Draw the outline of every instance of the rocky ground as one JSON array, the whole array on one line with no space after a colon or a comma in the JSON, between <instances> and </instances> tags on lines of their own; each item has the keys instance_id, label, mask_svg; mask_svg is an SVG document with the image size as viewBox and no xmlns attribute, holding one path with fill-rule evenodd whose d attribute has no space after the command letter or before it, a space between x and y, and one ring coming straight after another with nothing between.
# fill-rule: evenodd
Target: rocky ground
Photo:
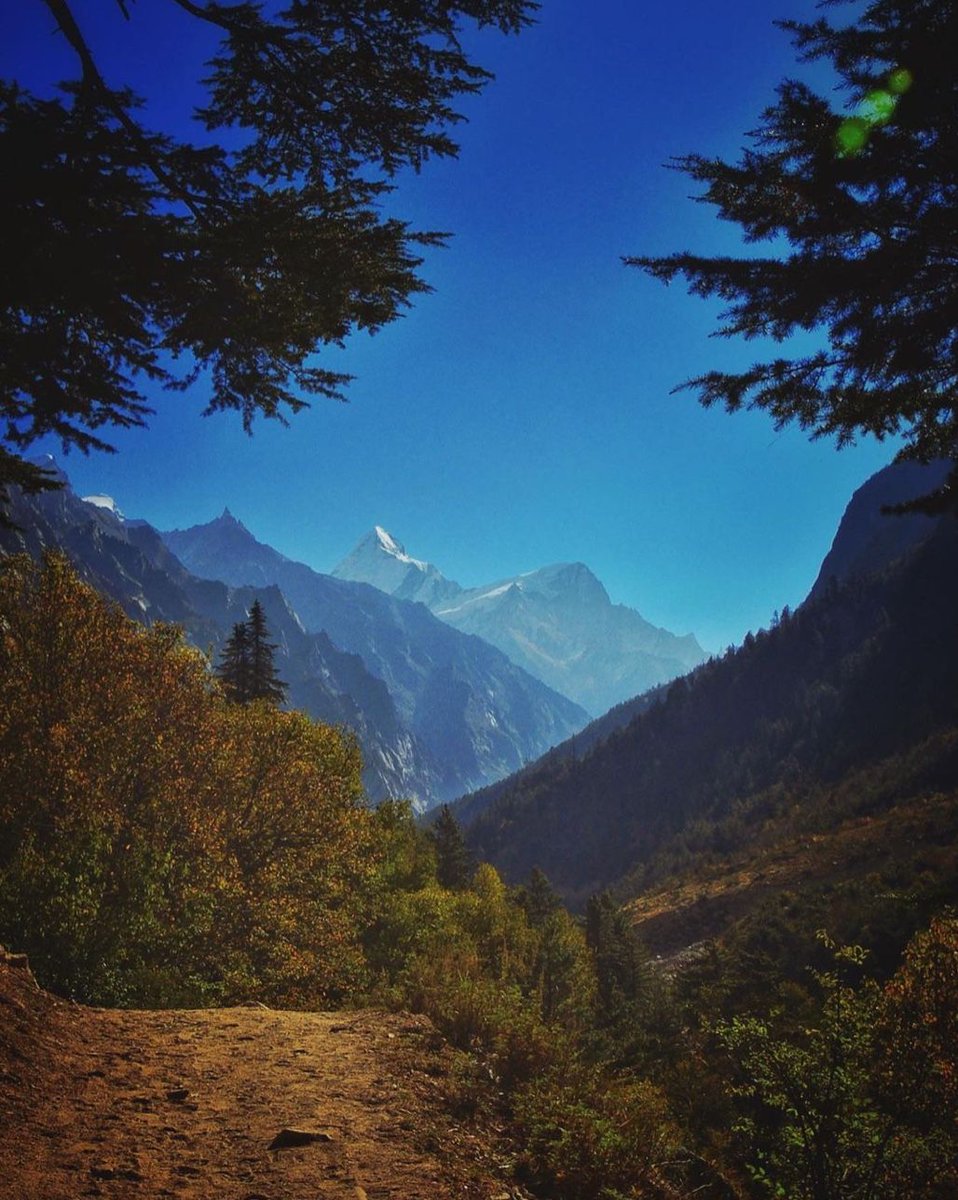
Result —
<instances>
[{"instance_id":1,"label":"rocky ground","mask_svg":"<svg viewBox=\"0 0 958 1200\"><path fill-rule=\"evenodd\" d=\"M50 996L37 987L25 962L0 950L0 1193L9 1200L72 1200L76 1197L206 1200L503 1200L521 1195L503 1177L485 1140L457 1119L450 1105L452 1055L425 1018L377 1012L299 1013L253 1007L194 1011L91 1010Z\"/></svg>"}]
</instances>

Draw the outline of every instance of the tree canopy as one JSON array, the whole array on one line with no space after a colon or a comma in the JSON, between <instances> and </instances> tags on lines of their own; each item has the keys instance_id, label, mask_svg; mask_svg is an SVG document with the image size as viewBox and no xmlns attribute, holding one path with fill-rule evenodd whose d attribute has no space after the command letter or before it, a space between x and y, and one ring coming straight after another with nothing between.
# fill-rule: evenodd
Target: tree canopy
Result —
<instances>
[{"instance_id":1,"label":"tree canopy","mask_svg":"<svg viewBox=\"0 0 958 1200\"><path fill-rule=\"evenodd\" d=\"M421 247L443 242L443 233L414 230L379 207L401 168L419 169L430 156L455 156L456 101L491 78L463 49L459 36L467 22L515 33L531 21L535 0L480 0L318 4L168 0L189 39L200 25L218 42L204 81L205 101L196 112L198 142L148 126L134 80L122 79L123 66L99 61L72 0L41 0L76 59L76 74L49 95L34 94L14 80L0 81L0 223L5 268L0 293L0 478L3 485L53 486L18 454L48 433L81 450L108 449L103 427L141 425L149 413L145 384L184 390L203 373L207 412L238 409L248 430L256 414L277 419L302 408L310 395L340 396L348 377L315 365L309 356L357 329L376 330L396 317L414 294L429 289L418 273ZM125 0L115 0L118 29L136 14Z\"/></svg>"},{"instance_id":2,"label":"tree canopy","mask_svg":"<svg viewBox=\"0 0 958 1200\"><path fill-rule=\"evenodd\" d=\"M958 90L952 48L958 40L958 6L951 0L872 0L853 24L838 27L823 16L813 22L779 22L793 39L802 62L827 61L850 101L844 113L803 81L784 80L738 163L688 153L672 164L706 187L698 199L717 206L719 216L740 226L747 243L772 242L771 253L757 256L709 257L689 252L625 259L665 282L684 276L692 293L726 301L719 332L722 337L770 338L782 344L801 331L822 331L822 345L810 352L777 355L740 372L710 371L685 383L705 405L721 402L729 412L745 407L768 409L779 427L794 421L815 436L834 435L841 447L861 434L904 435L906 456L958 458Z\"/></svg>"}]
</instances>

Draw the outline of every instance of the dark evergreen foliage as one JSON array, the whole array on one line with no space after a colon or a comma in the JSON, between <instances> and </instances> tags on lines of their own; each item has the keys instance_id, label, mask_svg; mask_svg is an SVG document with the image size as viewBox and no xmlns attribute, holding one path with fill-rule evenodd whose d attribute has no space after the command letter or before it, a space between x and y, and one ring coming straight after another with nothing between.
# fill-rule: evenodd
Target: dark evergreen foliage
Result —
<instances>
[{"instance_id":1,"label":"dark evergreen foliage","mask_svg":"<svg viewBox=\"0 0 958 1200\"><path fill-rule=\"evenodd\" d=\"M234 624L232 633L224 645L217 674L228 697L235 702L244 703L249 697L250 674L249 651L249 633L247 624L243 622Z\"/></svg>"},{"instance_id":2,"label":"dark evergreen foliage","mask_svg":"<svg viewBox=\"0 0 958 1200\"><path fill-rule=\"evenodd\" d=\"M270 641L264 612L259 601L255 600L251 606L247 623L249 654L249 690L251 699L264 699L276 705L282 704L285 699L286 685L280 678L274 663L274 656L277 646Z\"/></svg>"},{"instance_id":3,"label":"dark evergreen foliage","mask_svg":"<svg viewBox=\"0 0 958 1200\"><path fill-rule=\"evenodd\" d=\"M436 853L436 877L441 886L455 890L461 890L468 886L475 869L475 861L468 850L460 828L448 805L443 805L430 830L430 836Z\"/></svg>"},{"instance_id":4,"label":"dark evergreen foliage","mask_svg":"<svg viewBox=\"0 0 958 1200\"><path fill-rule=\"evenodd\" d=\"M597 979L597 1004L600 1023L616 1020L622 1007L634 1002L641 993L645 966L645 958L634 935L628 917L608 893L591 896L586 908L585 925L586 941L594 957Z\"/></svg>"},{"instance_id":5,"label":"dark evergreen foliage","mask_svg":"<svg viewBox=\"0 0 958 1200\"><path fill-rule=\"evenodd\" d=\"M516 889L515 900L525 913L530 925L538 930L544 926L550 916L561 907L561 900L546 876L538 867L534 867L526 884Z\"/></svg>"},{"instance_id":6,"label":"dark evergreen foliage","mask_svg":"<svg viewBox=\"0 0 958 1200\"><path fill-rule=\"evenodd\" d=\"M229 698L243 704L258 700L265 700L278 707L285 701L287 686L280 678L274 660L276 645L270 641L265 616L260 602L256 600L252 603L247 621L235 624L231 635L224 646L217 673Z\"/></svg>"},{"instance_id":7,"label":"dark evergreen foliage","mask_svg":"<svg viewBox=\"0 0 958 1200\"><path fill-rule=\"evenodd\" d=\"M271 5L175 0L185 23L201 23L211 36L205 104L197 115L206 131L202 147L148 128L133 90L108 83L126 64L98 62L70 0L44 0L58 31L73 51L78 72L55 99L33 95L14 81L0 81L0 211L4 268L0 300L0 435L18 452L46 433L82 450L108 449L101 428L145 423L144 380L185 389L202 370L210 379L209 411L236 409L248 430L256 414L278 419L303 407L309 395L339 396L347 377L308 363L319 346L339 343L353 329L375 330L396 317L414 294L428 289L418 273L420 247L442 243L443 234L414 231L379 207L397 172L458 150L450 132L460 96L479 91L490 76L464 52L459 36L467 22L516 33L532 19L534 0L467 0L461 3L307 4ZM0 482L51 486L40 473L15 460L15 473L0 474ZM115 18L136 18L120 3ZM178 357L188 365L177 373L170 364ZM13 465L5 452L0 469Z\"/></svg>"},{"instance_id":8,"label":"dark evergreen foliage","mask_svg":"<svg viewBox=\"0 0 958 1200\"><path fill-rule=\"evenodd\" d=\"M861 434L905 434L906 453L927 462L936 457L958 458L958 275L955 253L958 205L958 85L952 47L958 43L958 5L952 0L873 0L851 25L836 26L823 16L812 23L783 22L803 61L824 60L832 65L852 107L843 114L804 83L786 79L738 164L692 154L676 159L675 166L706 187L699 200L718 206L719 216L740 226L748 243L775 241L775 249L766 256L707 257L687 252L625 260L667 282L682 275L693 293L726 301L720 332L723 337L770 338L782 343L799 331L823 330L826 344L812 352L772 358L737 374L713 370L686 383L705 405L767 408L779 427L795 420L815 436L835 435L842 446ZM940 505L956 503L958 475L954 472Z\"/></svg>"}]
</instances>

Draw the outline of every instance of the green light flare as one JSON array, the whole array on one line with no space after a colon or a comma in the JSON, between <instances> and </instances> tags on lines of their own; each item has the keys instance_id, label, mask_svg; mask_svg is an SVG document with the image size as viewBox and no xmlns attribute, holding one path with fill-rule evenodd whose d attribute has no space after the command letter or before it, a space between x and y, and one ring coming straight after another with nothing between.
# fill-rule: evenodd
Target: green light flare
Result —
<instances>
[{"instance_id":1,"label":"green light flare","mask_svg":"<svg viewBox=\"0 0 958 1200\"><path fill-rule=\"evenodd\" d=\"M843 120L835 136L836 146L839 154L844 157L859 154L867 142L870 127L869 122L861 117L856 116Z\"/></svg>"},{"instance_id":2,"label":"green light flare","mask_svg":"<svg viewBox=\"0 0 958 1200\"><path fill-rule=\"evenodd\" d=\"M896 96L900 96L906 92L911 88L913 81L912 73L906 68L901 67L892 71L888 77L888 90Z\"/></svg>"},{"instance_id":3,"label":"green light flare","mask_svg":"<svg viewBox=\"0 0 958 1200\"><path fill-rule=\"evenodd\" d=\"M887 91L879 89L871 92L864 99L859 109L859 115L870 125L883 125L888 123L893 116L898 103L898 97Z\"/></svg>"}]
</instances>

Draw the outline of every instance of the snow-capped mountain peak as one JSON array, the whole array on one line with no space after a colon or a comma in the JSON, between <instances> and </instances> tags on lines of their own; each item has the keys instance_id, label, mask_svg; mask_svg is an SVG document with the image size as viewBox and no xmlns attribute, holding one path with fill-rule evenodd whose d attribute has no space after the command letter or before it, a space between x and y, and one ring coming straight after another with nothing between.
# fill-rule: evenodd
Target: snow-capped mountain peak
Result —
<instances>
[{"instance_id":1,"label":"snow-capped mountain peak","mask_svg":"<svg viewBox=\"0 0 958 1200\"><path fill-rule=\"evenodd\" d=\"M331 572L334 577L350 581L367 583L398 598L419 601L431 607L437 602L458 595L461 590L458 585L446 579L431 563L410 556L402 543L381 526L376 525Z\"/></svg>"},{"instance_id":2,"label":"snow-capped mountain peak","mask_svg":"<svg viewBox=\"0 0 958 1200\"><path fill-rule=\"evenodd\" d=\"M693 636L679 637L651 625L636 611L613 603L603 585L583 562L560 562L483 586L465 589L445 578L434 565L410 557L404 546L381 526L376 526L332 572L341 579L367 583L399 598L420 601L451 626L484 639L511 657L514 662L592 713L601 713L618 703L696 666L706 657Z\"/></svg>"},{"instance_id":3,"label":"snow-capped mountain peak","mask_svg":"<svg viewBox=\"0 0 958 1200\"><path fill-rule=\"evenodd\" d=\"M376 525L373 532L378 549L402 563L416 568L423 572L427 572L430 568L430 564L412 557L408 555L403 545L399 542L382 526Z\"/></svg>"},{"instance_id":4,"label":"snow-capped mountain peak","mask_svg":"<svg viewBox=\"0 0 958 1200\"><path fill-rule=\"evenodd\" d=\"M109 512L121 522L125 519L123 514L112 497L105 494L94 494L82 498L83 502L91 505L99 509Z\"/></svg>"}]
</instances>

